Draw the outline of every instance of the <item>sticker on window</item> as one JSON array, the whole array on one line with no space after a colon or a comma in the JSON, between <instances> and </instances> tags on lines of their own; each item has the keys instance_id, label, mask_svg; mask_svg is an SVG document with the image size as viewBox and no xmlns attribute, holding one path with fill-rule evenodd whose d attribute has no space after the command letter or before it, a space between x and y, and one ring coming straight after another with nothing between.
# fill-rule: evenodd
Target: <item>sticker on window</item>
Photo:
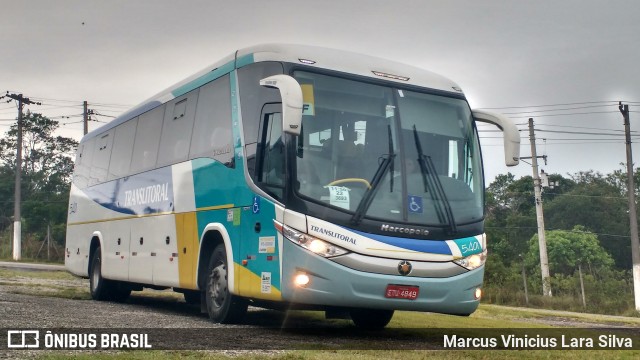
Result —
<instances>
[{"instance_id":1,"label":"sticker on window","mask_svg":"<svg viewBox=\"0 0 640 360\"><path fill-rule=\"evenodd\" d=\"M386 105L386 118L389 118L394 116L395 114L395 106L391 105Z\"/></svg>"},{"instance_id":2,"label":"sticker on window","mask_svg":"<svg viewBox=\"0 0 640 360\"><path fill-rule=\"evenodd\" d=\"M311 84L301 84L301 86L303 97L303 108L302 115L315 116L315 108L314 103L315 105L313 85Z\"/></svg>"},{"instance_id":3,"label":"sticker on window","mask_svg":"<svg viewBox=\"0 0 640 360\"><path fill-rule=\"evenodd\" d=\"M331 205L339 207L346 209L350 209L350 202L349 189L345 187L337 186L328 186L330 193L329 201Z\"/></svg>"},{"instance_id":4,"label":"sticker on window","mask_svg":"<svg viewBox=\"0 0 640 360\"><path fill-rule=\"evenodd\" d=\"M409 195L408 198L408 211L411 213L423 213L423 201L422 197L418 196Z\"/></svg>"}]
</instances>

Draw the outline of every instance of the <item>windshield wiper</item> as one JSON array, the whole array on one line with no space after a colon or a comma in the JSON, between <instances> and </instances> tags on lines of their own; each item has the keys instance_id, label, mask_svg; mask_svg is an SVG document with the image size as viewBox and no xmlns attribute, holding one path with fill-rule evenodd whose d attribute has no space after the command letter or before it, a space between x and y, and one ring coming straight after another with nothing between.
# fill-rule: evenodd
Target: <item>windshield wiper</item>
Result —
<instances>
[{"instance_id":1,"label":"windshield wiper","mask_svg":"<svg viewBox=\"0 0 640 360\"><path fill-rule=\"evenodd\" d=\"M373 199L378 190L379 185L389 169L393 169L393 165L396 155L393 149L393 145L390 125L388 125L389 139L389 149L390 153L382 155L382 160L370 184L370 188L368 188L358 206L351 220L352 223L356 225L359 224L362 218L370 206ZM391 182L393 183L393 172ZM393 185L391 185L392 189Z\"/></svg>"},{"instance_id":2,"label":"windshield wiper","mask_svg":"<svg viewBox=\"0 0 640 360\"><path fill-rule=\"evenodd\" d=\"M389 152L390 156L395 156L393 141L391 129L391 125L389 123L388 128L388 132ZM393 192L394 186L394 163L395 162L391 161L390 168L390 192Z\"/></svg>"},{"instance_id":3,"label":"windshield wiper","mask_svg":"<svg viewBox=\"0 0 640 360\"><path fill-rule=\"evenodd\" d=\"M449 202L432 160L430 156L423 154L422 146L417 131L415 124L413 127L414 140L419 157L418 159L426 192L430 193L433 200L435 209L440 223L447 224L451 230L452 235L456 233L457 229L454 216ZM442 207L444 204L444 212Z\"/></svg>"}]
</instances>

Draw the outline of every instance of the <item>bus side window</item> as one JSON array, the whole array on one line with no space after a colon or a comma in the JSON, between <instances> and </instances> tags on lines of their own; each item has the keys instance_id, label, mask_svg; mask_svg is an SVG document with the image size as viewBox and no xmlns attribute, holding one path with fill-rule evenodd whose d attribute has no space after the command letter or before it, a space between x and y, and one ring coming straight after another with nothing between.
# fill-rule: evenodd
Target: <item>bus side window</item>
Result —
<instances>
[{"instance_id":1,"label":"bus side window","mask_svg":"<svg viewBox=\"0 0 640 360\"><path fill-rule=\"evenodd\" d=\"M133 174L154 168L156 164L158 149L164 116L165 106L163 105L155 108L141 115L138 120L131 163L130 173Z\"/></svg>"},{"instance_id":2,"label":"bus side window","mask_svg":"<svg viewBox=\"0 0 640 360\"><path fill-rule=\"evenodd\" d=\"M81 189L82 189L89 185L89 181L94 148L95 138L93 138L80 145L77 157L76 162L74 177L74 183Z\"/></svg>"},{"instance_id":3,"label":"bus side window","mask_svg":"<svg viewBox=\"0 0 640 360\"><path fill-rule=\"evenodd\" d=\"M95 142L92 162L91 163L89 186L96 184L101 183L107 180L107 171L109 164L112 149L114 129L109 131L98 136Z\"/></svg>"},{"instance_id":4,"label":"bus side window","mask_svg":"<svg viewBox=\"0 0 640 360\"><path fill-rule=\"evenodd\" d=\"M138 118L135 118L117 126L115 130L115 136L113 142L113 149L109 167L108 179L111 180L127 176L129 171L134 143L134 140Z\"/></svg>"},{"instance_id":5,"label":"bus side window","mask_svg":"<svg viewBox=\"0 0 640 360\"><path fill-rule=\"evenodd\" d=\"M259 186L269 193L273 195L278 199L282 198L284 190L285 175L284 156L284 145L282 135L282 121L280 105L266 105L262 116L263 120L261 128L260 140L257 153L258 161L256 172L257 182Z\"/></svg>"},{"instance_id":6,"label":"bus side window","mask_svg":"<svg viewBox=\"0 0 640 360\"><path fill-rule=\"evenodd\" d=\"M260 80L275 74L282 74L284 71L282 64L277 62L259 62L247 65L238 69L238 81L240 100L247 166L249 170L255 166L255 157L257 149L257 143L259 136L259 127L262 120L261 115L263 104L281 102L281 96L277 89L265 87L259 84ZM251 170L250 175L255 173Z\"/></svg>"},{"instance_id":7,"label":"bus side window","mask_svg":"<svg viewBox=\"0 0 640 360\"><path fill-rule=\"evenodd\" d=\"M230 167L233 167L234 154L232 149L233 139L231 115L230 78L228 74L202 87L199 92L189 153L189 158L192 159L200 157L205 157L212 158Z\"/></svg>"},{"instance_id":8,"label":"bus side window","mask_svg":"<svg viewBox=\"0 0 640 360\"><path fill-rule=\"evenodd\" d=\"M161 138L158 153L158 167L173 164L187 160L192 132L199 90L196 89L168 103L165 111Z\"/></svg>"}]
</instances>

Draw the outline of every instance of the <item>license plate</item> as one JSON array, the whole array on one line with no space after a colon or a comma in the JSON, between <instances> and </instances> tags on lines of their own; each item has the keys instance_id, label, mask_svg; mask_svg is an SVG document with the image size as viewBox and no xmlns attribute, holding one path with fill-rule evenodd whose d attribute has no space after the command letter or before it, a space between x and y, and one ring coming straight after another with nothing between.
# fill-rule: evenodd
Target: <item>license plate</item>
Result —
<instances>
[{"instance_id":1,"label":"license plate","mask_svg":"<svg viewBox=\"0 0 640 360\"><path fill-rule=\"evenodd\" d=\"M385 298L396 298L414 300L418 297L419 291L419 287L415 286L397 285L389 284L386 289Z\"/></svg>"}]
</instances>

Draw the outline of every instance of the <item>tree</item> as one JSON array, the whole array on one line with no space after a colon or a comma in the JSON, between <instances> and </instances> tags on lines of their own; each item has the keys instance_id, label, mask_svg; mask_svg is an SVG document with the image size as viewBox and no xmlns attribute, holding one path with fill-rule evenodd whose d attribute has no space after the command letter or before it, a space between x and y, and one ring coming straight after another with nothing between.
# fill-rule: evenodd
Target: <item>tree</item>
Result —
<instances>
[{"instance_id":1,"label":"tree","mask_svg":"<svg viewBox=\"0 0 640 360\"><path fill-rule=\"evenodd\" d=\"M545 203L545 224L548 229L571 229L577 225L584 225L588 230L597 233L601 244L613 257L617 265L622 268L629 268L631 259L629 255L630 242L628 237L624 237L629 233L626 199L621 196L621 190L615 186L602 175L592 171L578 173L573 175L574 184L571 190Z\"/></svg>"},{"instance_id":2,"label":"tree","mask_svg":"<svg viewBox=\"0 0 640 360\"><path fill-rule=\"evenodd\" d=\"M546 232L547 249L550 269L552 273L558 273L568 275L572 275L579 264L596 268L611 268L614 263L612 257L600 244L597 236L589 231L583 226L578 225L571 230L554 230ZM531 267L539 265L539 248L538 235L536 234L531 238L527 262Z\"/></svg>"},{"instance_id":3,"label":"tree","mask_svg":"<svg viewBox=\"0 0 640 360\"><path fill-rule=\"evenodd\" d=\"M23 153L22 170L23 228L26 232L37 233L41 236L46 232L47 222L56 225L57 233L54 238L62 240L63 225L66 221L68 195L73 168L73 153L78 144L74 139L54 135L60 124L40 114L27 112L23 119ZM16 158L17 136L17 124L14 124L0 141L0 189L0 231L10 225L9 217L13 215L13 206Z\"/></svg>"}]
</instances>

